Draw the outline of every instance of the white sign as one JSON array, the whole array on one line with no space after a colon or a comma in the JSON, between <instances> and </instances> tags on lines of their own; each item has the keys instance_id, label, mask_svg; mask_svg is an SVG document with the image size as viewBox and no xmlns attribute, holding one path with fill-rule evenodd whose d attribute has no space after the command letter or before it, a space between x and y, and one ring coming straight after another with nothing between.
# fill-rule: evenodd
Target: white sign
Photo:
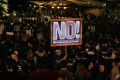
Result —
<instances>
[{"instance_id":1,"label":"white sign","mask_svg":"<svg viewBox=\"0 0 120 80\"><path fill-rule=\"evenodd\" d=\"M51 46L60 46L75 45L80 45L82 42L82 20L78 18L73 18L69 19L52 19L51 22Z\"/></svg>"}]
</instances>

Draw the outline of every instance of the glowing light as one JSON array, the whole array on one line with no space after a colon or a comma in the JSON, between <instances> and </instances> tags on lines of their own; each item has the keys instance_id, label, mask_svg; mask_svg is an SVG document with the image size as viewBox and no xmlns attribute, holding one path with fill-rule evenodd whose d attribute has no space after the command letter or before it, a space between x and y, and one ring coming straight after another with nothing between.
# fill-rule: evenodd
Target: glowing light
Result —
<instances>
[{"instance_id":1,"label":"glowing light","mask_svg":"<svg viewBox=\"0 0 120 80\"><path fill-rule=\"evenodd\" d=\"M106 3L105 4L104 2L103 7L106 7Z\"/></svg>"},{"instance_id":2,"label":"glowing light","mask_svg":"<svg viewBox=\"0 0 120 80\"><path fill-rule=\"evenodd\" d=\"M31 7L31 4L28 5Z\"/></svg>"},{"instance_id":3,"label":"glowing light","mask_svg":"<svg viewBox=\"0 0 120 80\"><path fill-rule=\"evenodd\" d=\"M43 6L39 6L42 8L43 8Z\"/></svg>"},{"instance_id":4,"label":"glowing light","mask_svg":"<svg viewBox=\"0 0 120 80\"><path fill-rule=\"evenodd\" d=\"M57 8L58 9L60 9L59 5Z\"/></svg>"},{"instance_id":5,"label":"glowing light","mask_svg":"<svg viewBox=\"0 0 120 80\"><path fill-rule=\"evenodd\" d=\"M52 10L53 9L56 7L52 6Z\"/></svg>"},{"instance_id":6,"label":"glowing light","mask_svg":"<svg viewBox=\"0 0 120 80\"><path fill-rule=\"evenodd\" d=\"M34 8L36 8L36 5L34 5Z\"/></svg>"},{"instance_id":7,"label":"glowing light","mask_svg":"<svg viewBox=\"0 0 120 80\"><path fill-rule=\"evenodd\" d=\"M67 7L63 7L63 9L67 9Z\"/></svg>"}]
</instances>

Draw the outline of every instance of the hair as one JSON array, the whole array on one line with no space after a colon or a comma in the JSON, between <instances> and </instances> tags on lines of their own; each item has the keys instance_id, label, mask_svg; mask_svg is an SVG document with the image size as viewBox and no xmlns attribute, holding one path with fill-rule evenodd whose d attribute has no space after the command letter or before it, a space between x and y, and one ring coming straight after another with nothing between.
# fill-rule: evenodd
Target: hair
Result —
<instances>
[{"instance_id":1,"label":"hair","mask_svg":"<svg viewBox=\"0 0 120 80\"><path fill-rule=\"evenodd\" d=\"M80 64L77 65L77 74L82 73L85 69L84 65L80 63Z\"/></svg>"},{"instance_id":2,"label":"hair","mask_svg":"<svg viewBox=\"0 0 120 80\"><path fill-rule=\"evenodd\" d=\"M98 71L100 66L104 66L104 73L107 73L107 71L105 63L99 63L98 67Z\"/></svg>"},{"instance_id":3,"label":"hair","mask_svg":"<svg viewBox=\"0 0 120 80\"><path fill-rule=\"evenodd\" d=\"M116 64L119 62L120 62L120 57L116 57L114 60Z\"/></svg>"},{"instance_id":4,"label":"hair","mask_svg":"<svg viewBox=\"0 0 120 80\"><path fill-rule=\"evenodd\" d=\"M40 69L42 70L32 72L30 75L29 75L27 80L59 80L60 76L57 72L53 71L54 70Z\"/></svg>"},{"instance_id":5,"label":"hair","mask_svg":"<svg viewBox=\"0 0 120 80\"><path fill-rule=\"evenodd\" d=\"M77 68L77 72L76 73L78 77L84 80L87 80L89 77L89 75L86 70L83 64L78 64Z\"/></svg>"}]
</instances>

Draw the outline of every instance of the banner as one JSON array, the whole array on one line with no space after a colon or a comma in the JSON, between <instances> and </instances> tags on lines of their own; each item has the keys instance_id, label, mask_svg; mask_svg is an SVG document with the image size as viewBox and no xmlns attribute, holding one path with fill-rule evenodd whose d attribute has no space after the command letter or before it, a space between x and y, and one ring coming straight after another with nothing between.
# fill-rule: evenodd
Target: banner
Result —
<instances>
[{"instance_id":1,"label":"banner","mask_svg":"<svg viewBox=\"0 0 120 80\"><path fill-rule=\"evenodd\" d=\"M66 46L77 45L81 45L82 43L82 19L80 18L69 18L71 19L68 18L66 19L51 19L51 46Z\"/></svg>"}]
</instances>

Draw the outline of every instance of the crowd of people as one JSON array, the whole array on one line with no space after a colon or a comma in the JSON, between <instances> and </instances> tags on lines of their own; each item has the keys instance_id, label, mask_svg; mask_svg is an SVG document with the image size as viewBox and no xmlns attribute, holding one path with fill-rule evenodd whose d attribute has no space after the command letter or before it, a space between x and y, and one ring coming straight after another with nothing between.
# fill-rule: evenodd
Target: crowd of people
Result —
<instances>
[{"instance_id":1,"label":"crowd of people","mask_svg":"<svg viewBox=\"0 0 120 80\"><path fill-rule=\"evenodd\" d=\"M107 24L100 24L95 20L104 20L100 18L102 17L96 17L92 15L88 15L92 17L86 20L87 16L87 15L84 16L83 23L83 34L82 45L78 46L56 47L51 47L50 44L50 25L49 20L45 17L36 14L37 17L34 16L30 17L30 14L22 14L22 16L13 12L9 17L6 17L1 20L0 25L2 31L0 35L0 80L27 80L25 79L32 80L57 80L57 78L60 78L60 80L119 80L120 78L120 70L119 72L120 64L120 36L118 30L118 26L119 22L114 22L117 23L117 28L113 31L107 27L110 27L105 25ZM96 31L91 32L89 28L88 29L89 24L84 22L88 22L90 19L91 23L95 25ZM40 75L44 76L41 74L48 74L43 77L40 77ZM33 77L33 75L36 76L37 74L37 77ZM116 25L111 25L113 26L111 27L116 26ZM35 71L39 73L37 73L33 72ZM51 75L51 77L49 76L47 75ZM55 79L51 78L54 77ZM35 73L36 75L33 74Z\"/></svg>"}]
</instances>

